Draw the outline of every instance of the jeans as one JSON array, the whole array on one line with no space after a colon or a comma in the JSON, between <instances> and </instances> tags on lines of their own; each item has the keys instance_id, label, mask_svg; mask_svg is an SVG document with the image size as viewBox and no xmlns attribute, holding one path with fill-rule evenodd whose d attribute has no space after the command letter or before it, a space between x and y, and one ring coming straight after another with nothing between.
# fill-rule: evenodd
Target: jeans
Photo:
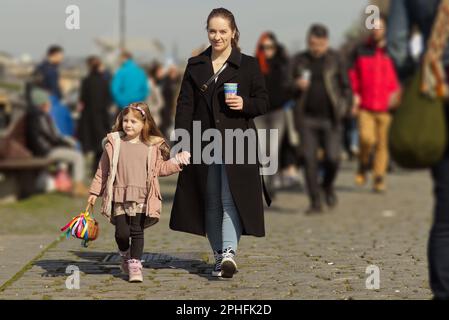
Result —
<instances>
[{"instance_id":1,"label":"jeans","mask_svg":"<svg viewBox=\"0 0 449 320\"><path fill-rule=\"evenodd\" d=\"M130 247L130 254L132 259L140 260L143 253L144 243L144 227L145 213L137 213L136 216L129 216L126 214L119 215L115 217L116 223L115 238L120 251L127 251ZM130 242L130 237L131 239L131 245Z\"/></svg>"},{"instance_id":2,"label":"jeans","mask_svg":"<svg viewBox=\"0 0 449 320\"><path fill-rule=\"evenodd\" d=\"M219 251L231 247L236 252L242 232L242 224L229 187L227 176L224 164L210 164L208 170L206 208L205 224L207 236L213 251Z\"/></svg>"},{"instance_id":3,"label":"jeans","mask_svg":"<svg viewBox=\"0 0 449 320\"><path fill-rule=\"evenodd\" d=\"M409 46L410 26L415 25L417 26L423 37L424 50L431 32L434 20L441 0L395 0L391 2L389 10L390 19L388 19L387 36L388 51L390 55L395 63L400 78L405 79L414 71L416 67L410 58L409 53ZM449 65L449 46L447 44L442 57L444 65Z\"/></svg>"}]
</instances>

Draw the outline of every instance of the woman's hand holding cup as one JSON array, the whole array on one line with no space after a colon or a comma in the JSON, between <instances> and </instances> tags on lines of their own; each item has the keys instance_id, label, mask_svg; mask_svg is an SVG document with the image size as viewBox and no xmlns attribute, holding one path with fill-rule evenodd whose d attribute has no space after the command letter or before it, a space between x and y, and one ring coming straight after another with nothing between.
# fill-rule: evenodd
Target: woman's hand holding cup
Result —
<instances>
[{"instance_id":1,"label":"woman's hand holding cup","mask_svg":"<svg viewBox=\"0 0 449 320\"><path fill-rule=\"evenodd\" d=\"M233 110L242 110L243 108L243 98L237 95L238 84L236 83L225 83L224 85L225 101L228 106Z\"/></svg>"},{"instance_id":2,"label":"woman's hand holding cup","mask_svg":"<svg viewBox=\"0 0 449 320\"><path fill-rule=\"evenodd\" d=\"M225 101L228 106L233 110L242 110L243 108L243 101L242 97L235 95L231 96L227 96Z\"/></svg>"}]
</instances>

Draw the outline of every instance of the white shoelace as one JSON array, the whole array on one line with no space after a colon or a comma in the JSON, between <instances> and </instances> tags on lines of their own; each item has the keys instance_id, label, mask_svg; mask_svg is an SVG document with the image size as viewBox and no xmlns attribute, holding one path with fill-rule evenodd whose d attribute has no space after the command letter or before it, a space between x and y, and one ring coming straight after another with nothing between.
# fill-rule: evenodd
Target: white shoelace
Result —
<instances>
[{"instance_id":1,"label":"white shoelace","mask_svg":"<svg viewBox=\"0 0 449 320\"><path fill-rule=\"evenodd\" d=\"M232 247L228 247L228 248L224 250L223 255L223 259L233 259L235 255L235 253L233 249L232 251Z\"/></svg>"},{"instance_id":2,"label":"white shoelace","mask_svg":"<svg viewBox=\"0 0 449 320\"><path fill-rule=\"evenodd\" d=\"M215 263L214 270L216 271L221 270L221 262L222 264L223 255L217 252L214 252Z\"/></svg>"}]
</instances>

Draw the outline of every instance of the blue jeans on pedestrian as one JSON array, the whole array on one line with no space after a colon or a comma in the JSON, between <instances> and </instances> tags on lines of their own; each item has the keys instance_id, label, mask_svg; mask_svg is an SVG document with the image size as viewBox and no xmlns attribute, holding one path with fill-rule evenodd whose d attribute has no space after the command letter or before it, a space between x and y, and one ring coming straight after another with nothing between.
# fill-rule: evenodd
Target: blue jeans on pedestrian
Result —
<instances>
[{"instance_id":1,"label":"blue jeans on pedestrian","mask_svg":"<svg viewBox=\"0 0 449 320\"><path fill-rule=\"evenodd\" d=\"M224 164L210 164L208 170L206 206L205 223L207 236L211 246L214 251L219 251L230 247L236 252L237 248L242 232L242 225L239 214L234 202L230 189Z\"/></svg>"}]
</instances>

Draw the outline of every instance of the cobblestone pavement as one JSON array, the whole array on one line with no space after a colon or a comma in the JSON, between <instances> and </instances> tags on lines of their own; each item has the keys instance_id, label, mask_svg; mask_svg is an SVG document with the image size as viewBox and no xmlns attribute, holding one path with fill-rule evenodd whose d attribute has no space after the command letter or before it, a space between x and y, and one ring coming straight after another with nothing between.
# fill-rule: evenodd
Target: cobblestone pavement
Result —
<instances>
[{"instance_id":1,"label":"cobblestone pavement","mask_svg":"<svg viewBox=\"0 0 449 320\"><path fill-rule=\"evenodd\" d=\"M212 256L205 238L169 230L168 224L176 176L161 179L164 202L162 219L159 224L145 231L144 281L141 285L126 282L126 276L120 273L113 234L113 228L101 217L97 217L101 225L101 236L87 248L81 247L78 239L65 239L45 249L43 253L0 289L0 298L5 299L428 299L432 297L428 285L426 246L431 220L432 200L430 175L427 171L394 173L388 178L389 191L382 195L372 193L369 186L357 189L353 184L354 163L344 163L337 182L339 207L318 216L306 216L307 198L298 190L286 190L279 193L273 207L266 212L266 226L267 234L266 238L242 237L237 258L240 272L229 280L214 279L209 276L212 266ZM380 267L380 288L375 290L366 289L366 268L371 265ZM68 265L76 265L80 270L80 289L67 289L66 280L69 275L66 271ZM19 241L11 241L0 246L14 246L15 256L26 256L26 246L21 246ZM56 236L61 222L69 219L70 215L61 218L60 212L54 226ZM0 265L6 265L4 261L0 261Z\"/></svg>"}]
</instances>

